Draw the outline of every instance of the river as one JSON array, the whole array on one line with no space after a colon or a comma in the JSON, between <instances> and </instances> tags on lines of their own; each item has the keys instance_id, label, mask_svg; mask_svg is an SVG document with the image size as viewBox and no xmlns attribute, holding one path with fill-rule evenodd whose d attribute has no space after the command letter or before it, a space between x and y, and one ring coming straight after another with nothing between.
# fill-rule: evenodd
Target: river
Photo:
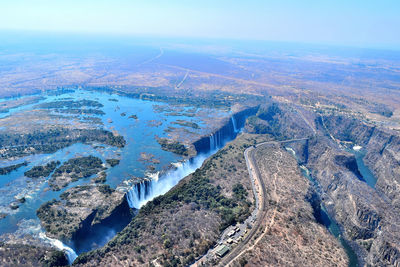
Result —
<instances>
[{"instance_id":1,"label":"river","mask_svg":"<svg viewBox=\"0 0 400 267\"><path fill-rule=\"evenodd\" d=\"M126 143L125 148L118 148L102 144L75 144L60 150L52 154L37 154L11 160L1 160L0 166L7 166L27 160L29 164L0 178L0 211L8 215L0 221L0 239L5 235L21 232L22 228L25 234L39 235L39 239L65 251L71 261L79 254L103 245L115 235L125 225L102 229L102 236L90 236L80 239L81 245L68 241L64 244L57 240L51 239L46 237L43 230L35 231L41 225L36 215L36 210L44 203L53 199L59 199L60 194L69 188L88 183L92 177L79 180L70 184L65 188L59 191L48 190L47 178L34 180L24 176L24 172L38 165L44 165L51 161L58 160L62 163L74 157L92 155L98 157L104 161L108 158L117 158L121 160L118 165L107 170L107 183L113 188L128 186L125 182L133 177L147 177L146 181L134 185L127 189L127 199L131 208L138 209L155 197L165 193L175 185L184 177L196 170L204 161L208 157L217 151L225 142L234 138L244 124L244 120L237 122L234 116L226 111L205 109L188 106L181 106L171 112L170 106L166 103L142 100L101 92L81 90L74 90L56 95L52 94L43 95L44 99L37 103L19 107L3 114L1 120L22 112L33 110L40 104L63 100L95 100L102 104L101 110L105 114L92 116L100 119L104 129L117 132L125 137ZM170 126L184 128L172 123L180 120L190 121L199 125L199 129L189 129L199 135L208 136L208 147L203 148L197 156L189 160L183 160L182 156L162 150L156 139L158 137L168 137L168 130ZM232 133L225 136L223 131L216 131L207 127L203 117L189 115L194 109L195 113L210 114L210 116L231 117ZM160 162L152 164L155 169L149 171L148 167L149 163L139 160L144 152ZM16 210L11 210L9 205L17 198L23 197L27 200ZM71 116L71 122L84 119L85 115L81 114L63 114L62 116ZM32 231L25 225L31 225ZM135 115L136 119L130 115Z\"/></svg>"}]
</instances>

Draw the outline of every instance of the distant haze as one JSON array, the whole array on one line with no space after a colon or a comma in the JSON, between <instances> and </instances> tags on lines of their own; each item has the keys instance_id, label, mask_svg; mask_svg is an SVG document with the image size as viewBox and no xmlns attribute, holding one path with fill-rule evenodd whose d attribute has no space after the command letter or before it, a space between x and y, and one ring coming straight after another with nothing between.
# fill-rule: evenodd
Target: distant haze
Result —
<instances>
[{"instance_id":1,"label":"distant haze","mask_svg":"<svg viewBox=\"0 0 400 267\"><path fill-rule=\"evenodd\" d=\"M181 0L148 0L144 1L124 0L0 0L0 30L35 30L57 32L69 32L102 34L139 35L169 37L230 38L244 40L267 40L346 45L365 47L376 47L400 49L400 0L283 0L249 0L245 1L227 0L203 0L199 1Z\"/></svg>"}]
</instances>

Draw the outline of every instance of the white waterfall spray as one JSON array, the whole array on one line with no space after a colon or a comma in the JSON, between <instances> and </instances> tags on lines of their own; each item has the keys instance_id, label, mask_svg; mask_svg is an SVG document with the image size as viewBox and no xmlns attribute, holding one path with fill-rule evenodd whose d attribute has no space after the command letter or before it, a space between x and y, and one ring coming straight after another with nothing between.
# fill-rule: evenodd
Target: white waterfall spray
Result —
<instances>
[{"instance_id":1,"label":"white waterfall spray","mask_svg":"<svg viewBox=\"0 0 400 267\"><path fill-rule=\"evenodd\" d=\"M235 118L233 114L231 117L231 121L233 126L234 132L237 133L239 132L239 129L237 127L237 123Z\"/></svg>"},{"instance_id":2,"label":"white waterfall spray","mask_svg":"<svg viewBox=\"0 0 400 267\"><path fill-rule=\"evenodd\" d=\"M128 203L131 208L139 209L149 201L156 197L164 194L170 190L174 186L183 178L192 173L198 168L200 167L205 160L210 154L203 155L199 155L192 159L184 162L179 166L175 169L169 171L163 175L157 180L145 180L135 185L128 191L126 195Z\"/></svg>"},{"instance_id":3,"label":"white waterfall spray","mask_svg":"<svg viewBox=\"0 0 400 267\"><path fill-rule=\"evenodd\" d=\"M214 150L215 148L215 137L214 135L210 135L209 137L210 151Z\"/></svg>"},{"instance_id":4,"label":"white waterfall spray","mask_svg":"<svg viewBox=\"0 0 400 267\"><path fill-rule=\"evenodd\" d=\"M71 265L73 262L78 256L75 251L71 248L62 243L61 241L56 239L50 238L45 235L45 233L41 232L43 233L39 233L39 237L48 243L60 250L64 252L67 256L69 264Z\"/></svg>"},{"instance_id":5,"label":"white waterfall spray","mask_svg":"<svg viewBox=\"0 0 400 267\"><path fill-rule=\"evenodd\" d=\"M207 158L223 146L225 142L229 140L232 136L223 137L223 132L220 130L209 136L209 151L205 154L200 154L190 160L184 162L177 166L177 168L169 171L165 174L159 177L157 176L158 179L146 179L136 184L127 192L126 196L128 203L131 208L139 209L149 201L156 197L166 193L182 179L193 172L202 165L206 158ZM238 133L241 129L237 129L237 124L235 119L232 115L231 120L233 125L234 133Z\"/></svg>"},{"instance_id":6,"label":"white waterfall spray","mask_svg":"<svg viewBox=\"0 0 400 267\"><path fill-rule=\"evenodd\" d=\"M222 147L223 142L222 133L221 131L218 131L209 136L210 150L215 152L217 150Z\"/></svg>"}]
</instances>

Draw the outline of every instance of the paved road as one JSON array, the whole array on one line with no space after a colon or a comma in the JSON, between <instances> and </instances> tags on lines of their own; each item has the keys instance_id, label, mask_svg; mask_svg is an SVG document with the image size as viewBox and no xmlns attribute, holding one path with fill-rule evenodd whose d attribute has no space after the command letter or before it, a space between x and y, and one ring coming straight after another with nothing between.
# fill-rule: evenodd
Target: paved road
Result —
<instances>
[{"instance_id":1,"label":"paved road","mask_svg":"<svg viewBox=\"0 0 400 267\"><path fill-rule=\"evenodd\" d=\"M175 89L179 89L185 81L187 78L189 74L189 71L186 71L186 73L182 80L175 86Z\"/></svg>"},{"instance_id":2,"label":"paved road","mask_svg":"<svg viewBox=\"0 0 400 267\"><path fill-rule=\"evenodd\" d=\"M265 198L266 194L266 188L260 172L256 164L254 157L254 150L260 147L273 144L286 143L298 141L304 141L310 138L301 138L299 139L293 139L282 141L272 141L264 142L248 148L244 151L244 155L246 163L250 178L254 181L257 181L261 189L259 196L259 210L256 222L255 223L247 236L235 247L224 257L220 260L219 266L227 266L243 251L246 246L258 231L260 227L265 220L266 215L267 211L267 202ZM257 203L258 195L255 195ZM252 191L256 192L255 187Z\"/></svg>"}]
</instances>

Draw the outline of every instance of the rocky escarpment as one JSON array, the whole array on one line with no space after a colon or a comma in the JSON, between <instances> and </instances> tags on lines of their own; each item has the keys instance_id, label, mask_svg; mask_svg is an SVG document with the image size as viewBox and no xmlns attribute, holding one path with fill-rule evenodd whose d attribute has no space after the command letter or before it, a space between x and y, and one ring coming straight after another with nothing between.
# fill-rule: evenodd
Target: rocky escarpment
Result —
<instances>
[{"instance_id":1,"label":"rocky escarpment","mask_svg":"<svg viewBox=\"0 0 400 267\"><path fill-rule=\"evenodd\" d=\"M398 138L394 132L369 125L354 118L349 118L342 116L322 116L315 114L313 123L299 122L300 119L306 120L312 116L299 117L299 114L306 114L298 109L282 109L282 104L278 104L278 107L270 108L264 118L270 117L277 122L273 122L276 138L287 137L304 137L304 131L314 126L315 132L308 141L296 142L287 145L295 150L298 160L310 169L313 177L318 183L318 192L329 215L337 221L344 237L348 240L357 253L360 263L378 266L399 264L400 238L400 221L398 209L399 161L400 150ZM358 168L353 154L345 152L350 143L363 146L366 151L364 160L378 179L375 189L366 184ZM258 116L256 123L263 123ZM297 118L294 122L286 118Z\"/></svg>"},{"instance_id":2,"label":"rocky escarpment","mask_svg":"<svg viewBox=\"0 0 400 267\"><path fill-rule=\"evenodd\" d=\"M267 208L267 216L259 234L259 242L249 251L239 258L234 266L243 266L247 262L249 266L347 266L349 261L344 250L337 239L322 225L317 222L313 215L313 210L307 199L311 186L307 179L302 175L295 159L278 144L257 148L254 156L262 178L267 189L266 198L269 204Z\"/></svg>"},{"instance_id":3,"label":"rocky escarpment","mask_svg":"<svg viewBox=\"0 0 400 267\"><path fill-rule=\"evenodd\" d=\"M355 175L356 177L365 182L358 168L357 162L355 156L353 155L336 155L334 158L335 163L340 166L344 166L345 167Z\"/></svg>"},{"instance_id":4,"label":"rocky escarpment","mask_svg":"<svg viewBox=\"0 0 400 267\"><path fill-rule=\"evenodd\" d=\"M281 140L293 138L302 138L312 136L314 127L312 124L314 115L308 111L298 108L293 105L284 104L275 102L271 102L261 106L256 115L248 118L246 128L248 132L260 134L269 134L275 137L276 139Z\"/></svg>"},{"instance_id":5,"label":"rocky escarpment","mask_svg":"<svg viewBox=\"0 0 400 267\"><path fill-rule=\"evenodd\" d=\"M394 256L399 257L400 245L392 241L400 240L400 218L398 213L396 213L391 203L387 201L385 197L369 186L358 177L359 173L353 168L354 164L348 162L354 162L353 155L340 149L338 145L327 137L318 137L309 141L308 149L309 155L307 166L312 172L313 177L318 181L322 188L323 193L322 197L329 214L340 224L344 234L344 237L350 240L358 255L361 263L383 265L392 264L399 261ZM387 250L380 246L390 246L392 251L390 258L382 252Z\"/></svg>"},{"instance_id":6,"label":"rocky escarpment","mask_svg":"<svg viewBox=\"0 0 400 267\"><path fill-rule=\"evenodd\" d=\"M224 141L231 140L235 138L238 132L237 131L244 126L247 118L257 113L259 107L257 106L246 108L236 113L232 114L231 118L227 118L221 127L209 136L204 136L192 143L197 153L206 153L223 145Z\"/></svg>"},{"instance_id":7,"label":"rocky escarpment","mask_svg":"<svg viewBox=\"0 0 400 267\"><path fill-rule=\"evenodd\" d=\"M102 185L92 184L94 185L77 186L67 190L60 196L61 200L53 200L45 203L37 210L37 214L48 236L66 241L77 239L79 236L84 235L91 231L97 225L103 224L112 219L121 220L125 219L129 222L131 217L130 213L130 209L125 197L124 193L112 189L107 185Z\"/></svg>"},{"instance_id":8,"label":"rocky escarpment","mask_svg":"<svg viewBox=\"0 0 400 267\"><path fill-rule=\"evenodd\" d=\"M385 264L387 265L396 266L396 267L400 266L400 256L398 243L398 239L396 237L384 236L378 236L374 243L372 244L369 255L367 261L373 266L380 266ZM379 255L379 257L375 257L375 255Z\"/></svg>"},{"instance_id":9,"label":"rocky escarpment","mask_svg":"<svg viewBox=\"0 0 400 267\"><path fill-rule=\"evenodd\" d=\"M344 116L339 116L331 115L323 117L324 123L328 131L337 139L343 141L349 141L355 144L363 146L366 151L366 154L363 160L377 179L376 189L390 199L393 206L400 213L400 137L397 132L367 124L356 119Z\"/></svg>"}]
</instances>

